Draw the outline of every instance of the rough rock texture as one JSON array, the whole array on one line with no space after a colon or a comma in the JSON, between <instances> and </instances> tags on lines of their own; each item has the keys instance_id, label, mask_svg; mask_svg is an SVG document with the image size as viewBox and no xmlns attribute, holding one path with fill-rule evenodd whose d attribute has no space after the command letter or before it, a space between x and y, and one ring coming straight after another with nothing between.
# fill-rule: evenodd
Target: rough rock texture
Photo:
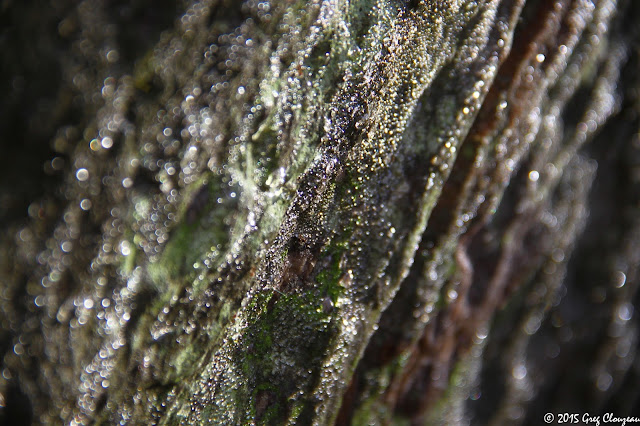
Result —
<instances>
[{"instance_id":1,"label":"rough rock texture","mask_svg":"<svg viewBox=\"0 0 640 426\"><path fill-rule=\"evenodd\" d=\"M637 315L640 254L640 6L633 0L390 1L386 0L246 1L55 1L3 3L0 12L2 166L0 172L0 355L0 422L15 424L249 424L540 424L545 412L637 414L640 398Z\"/></svg>"}]
</instances>

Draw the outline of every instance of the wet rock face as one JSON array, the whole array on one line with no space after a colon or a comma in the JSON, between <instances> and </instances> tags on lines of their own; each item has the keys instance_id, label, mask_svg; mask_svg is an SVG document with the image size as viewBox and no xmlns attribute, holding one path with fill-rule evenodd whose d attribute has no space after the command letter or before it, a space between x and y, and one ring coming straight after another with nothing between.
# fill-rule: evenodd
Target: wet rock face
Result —
<instances>
[{"instance_id":1,"label":"wet rock face","mask_svg":"<svg viewBox=\"0 0 640 426\"><path fill-rule=\"evenodd\" d=\"M14 424L260 423L383 424L394 421L485 424L538 423L545 412L632 413L637 405L637 299L640 229L638 209L640 151L637 6L634 1L468 1L160 2L85 2L52 1L44 7L12 3L1 11L4 97L0 120L5 158L0 185L2 232L0 236L0 420Z\"/></svg>"}]
</instances>

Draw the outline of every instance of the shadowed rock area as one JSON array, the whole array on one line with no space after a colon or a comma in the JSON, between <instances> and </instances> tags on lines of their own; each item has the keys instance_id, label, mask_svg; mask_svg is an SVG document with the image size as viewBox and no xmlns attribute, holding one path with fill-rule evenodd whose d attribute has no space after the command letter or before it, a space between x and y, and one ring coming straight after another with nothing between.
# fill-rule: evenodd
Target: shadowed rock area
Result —
<instances>
[{"instance_id":1,"label":"shadowed rock area","mask_svg":"<svg viewBox=\"0 0 640 426\"><path fill-rule=\"evenodd\" d=\"M3 155L0 174L0 424L383 424L542 424L544 413L640 416L640 365L637 316L640 252L640 3L631 0L395 1L382 0L248 1L55 0L27 2L7 1L0 5L0 137Z\"/></svg>"}]
</instances>

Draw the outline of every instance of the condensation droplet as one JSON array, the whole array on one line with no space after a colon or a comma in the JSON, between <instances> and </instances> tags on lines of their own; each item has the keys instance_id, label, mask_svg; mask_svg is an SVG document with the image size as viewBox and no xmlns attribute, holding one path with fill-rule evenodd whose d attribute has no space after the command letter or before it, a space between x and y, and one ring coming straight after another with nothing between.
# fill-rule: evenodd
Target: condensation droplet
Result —
<instances>
[{"instance_id":1,"label":"condensation droplet","mask_svg":"<svg viewBox=\"0 0 640 426\"><path fill-rule=\"evenodd\" d=\"M108 149L112 147L113 145L113 139L109 137L104 137L101 141L101 145L104 149Z\"/></svg>"},{"instance_id":2,"label":"condensation droplet","mask_svg":"<svg viewBox=\"0 0 640 426\"><path fill-rule=\"evenodd\" d=\"M24 350L23 346L19 343L17 343L16 345L15 343L13 350L15 354L19 356L23 354L24 354Z\"/></svg>"},{"instance_id":3,"label":"condensation droplet","mask_svg":"<svg viewBox=\"0 0 640 426\"><path fill-rule=\"evenodd\" d=\"M89 177L89 173L87 169L85 168L81 168L77 170L76 174L76 178L80 181L86 181Z\"/></svg>"},{"instance_id":4,"label":"condensation droplet","mask_svg":"<svg viewBox=\"0 0 640 426\"><path fill-rule=\"evenodd\" d=\"M479 340L483 340L488 336L488 332L487 327L483 326L476 331L476 336Z\"/></svg>"},{"instance_id":5,"label":"condensation droplet","mask_svg":"<svg viewBox=\"0 0 640 426\"><path fill-rule=\"evenodd\" d=\"M599 376L596 383L597 388L601 391L607 391L610 387L613 381L613 379L611 375L607 373L603 373L599 375Z\"/></svg>"},{"instance_id":6,"label":"condensation droplet","mask_svg":"<svg viewBox=\"0 0 640 426\"><path fill-rule=\"evenodd\" d=\"M89 210L92 206L92 204L90 200L88 199L82 199L80 203L80 208L85 211Z\"/></svg>"},{"instance_id":7,"label":"condensation droplet","mask_svg":"<svg viewBox=\"0 0 640 426\"><path fill-rule=\"evenodd\" d=\"M453 290L449 290L447 294L448 298L452 301L457 299L458 295L457 291L452 289Z\"/></svg>"},{"instance_id":8,"label":"condensation droplet","mask_svg":"<svg viewBox=\"0 0 640 426\"><path fill-rule=\"evenodd\" d=\"M116 50L111 50L107 53L106 57L107 61L111 63L117 62L119 58L119 52Z\"/></svg>"},{"instance_id":9,"label":"condensation droplet","mask_svg":"<svg viewBox=\"0 0 640 426\"><path fill-rule=\"evenodd\" d=\"M618 307L617 314L620 320L624 321L628 321L632 318L633 314L633 305L629 303L624 303L619 308Z\"/></svg>"},{"instance_id":10,"label":"condensation droplet","mask_svg":"<svg viewBox=\"0 0 640 426\"><path fill-rule=\"evenodd\" d=\"M131 254L131 250L130 245L128 241L122 241L120 244L120 253L121 251L122 255L127 256Z\"/></svg>"},{"instance_id":11,"label":"condensation droplet","mask_svg":"<svg viewBox=\"0 0 640 426\"><path fill-rule=\"evenodd\" d=\"M525 378L527 374L527 369L524 365L520 364L516 366L515 366L512 371L512 376L517 380L521 380Z\"/></svg>"}]
</instances>

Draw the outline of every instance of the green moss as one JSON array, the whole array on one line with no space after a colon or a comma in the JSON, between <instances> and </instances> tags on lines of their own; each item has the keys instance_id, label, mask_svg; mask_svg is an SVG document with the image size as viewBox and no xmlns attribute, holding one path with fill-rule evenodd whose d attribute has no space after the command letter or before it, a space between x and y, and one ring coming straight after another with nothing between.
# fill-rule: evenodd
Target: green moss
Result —
<instances>
[{"instance_id":1,"label":"green moss","mask_svg":"<svg viewBox=\"0 0 640 426\"><path fill-rule=\"evenodd\" d=\"M352 426L366 426L374 424L383 424L389 421L391 415L390 411L380 400L380 396L376 394L371 396L363 401L354 414L351 422Z\"/></svg>"},{"instance_id":2,"label":"green moss","mask_svg":"<svg viewBox=\"0 0 640 426\"><path fill-rule=\"evenodd\" d=\"M252 141L251 148L256 151L254 155L257 157L256 164L256 171L253 175L255 185L261 190L267 190L268 186L274 179L279 159L277 147L278 138L277 133L277 128L274 115L270 114L262 123L255 134L251 138Z\"/></svg>"},{"instance_id":3,"label":"green moss","mask_svg":"<svg viewBox=\"0 0 640 426\"><path fill-rule=\"evenodd\" d=\"M231 237L228 226L224 222L230 210L234 208L238 201L227 198L222 190L223 184L218 176L209 175L200 179L189 187L176 215L178 225L172 230L170 238L159 260L150 264L148 268L149 273L157 287L163 290L167 288L167 283L173 281L194 282L196 272L194 265L201 261L211 251L212 247L219 247L218 253L222 254L226 248Z\"/></svg>"},{"instance_id":4,"label":"green moss","mask_svg":"<svg viewBox=\"0 0 640 426\"><path fill-rule=\"evenodd\" d=\"M412 421L408 418L400 415L395 415L390 421L390 425L395 426L408 426L412 425Z\"/></svg>"},{"instance_id":5,"label":"green moss","mask_svg":"<svg viewBox=\"0 0 640 426\"><path fill-rule=\"evenodd\" d=\"M197 226L185 223L181 223L174 232L164 251L160 261L153 265L162 269L165 277L170 280L177 279L184 275L187 270L187 258L194 258L192 245L194 232L197 230Z\"/></svg>"},{"instance_id":6,"label":"green moss","mask_svg":"<svg viewBox=\"0 0 640 426\"><path fill-rule=\"evenodd\" d=\"M371 370L367 373L368 381L371 386L366 395L358 405L357 409L354 414L352 423L354 426L363 425L392 423L393 425L397 419L393 416L393 412L388 406L383 403L381 398L386 390L391 379L398 376L404 369L410 357L411 353L407 351L397 356L382 368L375 370Z\"/></svg>"},{"instance_id":7,"label":"green moss","mask_svg":"<svg viewBox=\"0 0 640 426\"><path fill-rule=\"evenodd\" d=\"M225 322L229 319L232 314L232 304L230 303L224 303L222 306L218 315L218 319Z\"/></svg>"},{"instance_id":8,"label":"green moss","mask_svg":"<svg viewBox=\"0 0 640 426\"><path fill-rule=\"evenodd\" d=\"M138 252L136 243L132 242L133 238L130 237L125 240L129 242L128 246L130 251L128 255L123 255L122 257L121 270L124 276L130 275L133 271L136 265L136 260Z\"/></svg>"},{"instance_id":9,"label":"green moss","mask_svg":"<svg viewBox=\"0 0 640 426\"><path fill-rule=\"evenodd\" d=\"M289 359L303 360L308 371L318 376L322 365L322 356L335 332L330 315L323 312L317 288L304 292L288 294L267 291L256 295L247 307L252 313L237 356L241 373L246 379L246 386L244 390L238 389L239 398L250 397L249 406L253 407L244 421L255 421L259 424L280 424L297 419L303 422L304 413L311 412L310 406L317 402L304 393L293 391L302 383L302 378L296 376L300 372L290 365ZM282 337L284 334L297 336L295 345L281 345ZM282 324L288 324L288 329L282 329Z\"/></svg>"},{"instance_id":10,"label":"green moss","mask_svg":"<svg viewBox=\"0 0 640 426\"><path fill-rule=\"evenodd\" d=\"M304 404L299 402L297 403L293 403L291 407L291 412L289 416L289 420L291 424L298 424L298 420L301 419L306 407L306 404Z\"/></svg>"},{"instance_id":11,"label":"green moss","mask_svg":"<svg viewBox=\"0 0 640 426\"><path fill-rule=\"evenodd\" d=\"M192 371L194 365L198 362L200 355L200 351L194 349L191 344L182 346L180 350L177 354L175 359L172 361L172 365L175 369L175 377L183 377Z\"/></svg>"},{"instance_id":12,"label":"green moss","mask_svg":"<svg viewBox=\"0 0 640 426\"><path fill-rule=\"evenodd\" d=\"M443 394L429 411L427 417L424 422L425 425L433 425L450 424L458 419L457 416L462 410L461 405L465 403L472 385L472 379L477 373L474 372L476 364L472 352L465 352L456 362L452 369L450 374L447 388Z\"/></svg>"},{"instance_id":13,"label":"green moss","mask_svg":"<svg viewBox=\"0 0 640 426\"><path fill-rule=\"evenodd\" d=\"M364 396L353 416L352 425L357 426L363 426L372 424L411 425L410 419L396 413L383 403L381 398L385 391L391 378L395 377L403 371L409 358L409 351L398 356L384 367L378 370L370 370L367 374L369 385L376 384L368 388L368 394ZM426 420L426 424L443 424L443 419L447 419L455 407L465 395L466 388L464 384L468 382L469 372L467 368L470 362L467 356L459 360L452 371L448 388L431 410L432 415Z\"/></svg>"},{"instance_id":14,"label":"green moss","mask_svg":"<svg viewBox=\"0 0 640 426\"><path fill-rule=\"evenodd\" d=\"M344 293L344 287L340 285L339 281L343 274L343 272L339 266L340 258L336 249L332 256L332 261L328 268L326 268L319 272L315 279L320 285L320 291L330 297L333 303L335 303L340 295Z\"/></svg>"}]
</instances>

